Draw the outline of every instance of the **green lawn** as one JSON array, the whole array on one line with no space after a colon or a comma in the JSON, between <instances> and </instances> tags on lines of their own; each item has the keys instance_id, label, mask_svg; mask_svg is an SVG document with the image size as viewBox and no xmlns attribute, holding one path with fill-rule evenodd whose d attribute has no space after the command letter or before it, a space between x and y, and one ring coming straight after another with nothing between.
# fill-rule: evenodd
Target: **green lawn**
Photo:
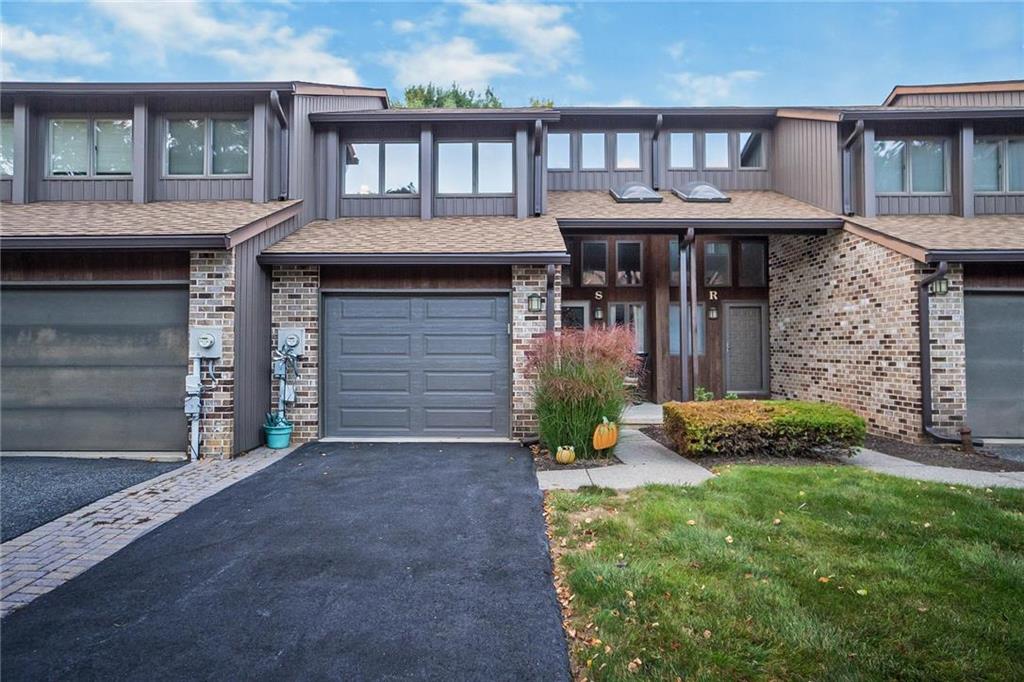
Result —
<instances>
[{"instance_id":1,"label":"green lawn","mask_svg":"<svg viewBox=\"0 0 1024 682\"><path fill-rule=\"evenodd\" d=\"M549 495L552 542L561 583L569 588L573 654L581 675L597 679L869 679L1024 679L1024 491L975 489L903 480L841 466L779 467L735 466L698 488L652 486L619 496L603 489Z\"/></svg>"}]
</instances>

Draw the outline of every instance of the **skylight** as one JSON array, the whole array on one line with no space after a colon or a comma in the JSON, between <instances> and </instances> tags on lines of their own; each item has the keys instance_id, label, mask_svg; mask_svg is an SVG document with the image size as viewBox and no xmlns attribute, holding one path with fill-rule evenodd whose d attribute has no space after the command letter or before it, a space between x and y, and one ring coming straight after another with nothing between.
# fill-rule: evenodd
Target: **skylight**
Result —
<instances>
[{"instance_id":1,"label":"skylight","mask_svg":"<svg viewBox=\"0 0 1024 682\"><path fill-rule=\"evenodd\" d=\"M681 188L672 190L674 194L684 201L689 202L717 202L722 203L731 201L731 198L713 185L709 183L701 181L693 181L687 183Z\"/></svg>"},{"instance_id":2,"label":"skylight","mask_svg":"<svg viewBox=\"0 0 1024 682\"><path fill-rule=\"evenodd\" d=\"M617 188L611 188L609 192L616 202L625 203L658 203L664 199L661 195L642 183L629 183Z\"/></svg>"}]
</instances>

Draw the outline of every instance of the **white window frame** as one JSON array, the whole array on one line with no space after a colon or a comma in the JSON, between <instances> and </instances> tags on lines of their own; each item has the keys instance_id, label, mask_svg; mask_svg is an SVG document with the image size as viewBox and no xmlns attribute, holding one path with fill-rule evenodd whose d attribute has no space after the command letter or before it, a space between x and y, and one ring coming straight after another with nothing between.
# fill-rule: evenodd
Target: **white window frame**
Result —
<instances>
[{"instance_id":1,"label":"white window frame","mask_svg":"<svg viewBox=\"0 0 1024 682\"><path fill-rule=\"evenodd\" d=\"M548 131L545 135L545 170L552 172L571 172L573 169L574 152L573 133L566 131L559 131ZM568 165L564 167L551 167L550 162L549 147L548 143L551 135L565 135L568 139L569 150L568 159Z\"/></svg>"},{"instance_id":2,"label":"white window frame","mask_svg":"<svg viewBox=\"0 0 1024 682\"><path fill-rule=\"evenodd\" d=\"M999 165L998 172L999 188L995 190L973 190L975 194L986 195L1024 195L1024 190L1009 190L1009 180L1008 147L1011 140L1024 143L1024 136L1018 135L984 135L976 137L975 142L996 142L999 147ZM973 164L973 154L969 162Z\"/></svg>"},{"instance_id":3,"label":"white window frame","mask_svg":"<svg viewBox=\"0 0 1024 682\"><path fill-rule=\"evenodd\" d=\"M608 323L612 326L624 326L613 323L613 314L612 310L617 306L623 306L625 313L625 327L634 329L634 352L637 354L648 354L647 319L647 305L645 301L618 301L610 302L608 314L609 318ZM633 306L636 306L643 310L643 326L639 335L636 332L636 326L635 319L632 313ZM642 343L640 348L636 347L637 335Z\"/></svg>"},{"instance_id":4,"label":"white window frame","mask_svg":"<svg viewBox=\"0 0 1024 682\"><path fill-rule=\"evenodd\" d=\"M342 143L341 156L342 161L341 178L341 188L342 196L346 198L381 199L410 197L414 198L420 196L422 192L419 161L416 168L416 179L417 193L386 193L385 188L386 159L385 146L389 144L415 144L417 148L417 155L421 160L420 140L410 138L408 139L378 140L374 139L368 140L346 140ZM350 145L378 145L378 192L371 194L350 193L346 191L345 182L345 146Z\"/></svg>"},{"instance_id":5,"label":"white window frame","mask_svg":"<svg viewBox=\"0 0 1024 682\"><path fill-rule=\"evenodd\" d=\"M768 135L767 131L760 129L743 129L735 132L736 146L736 169L740 171L764 171L768 169ZM760 134L761 138L762 152L762 161L761 165L744 167L742 164L742 157L741 136L743 133L756 134Z\"/></svg>"},{"instance_id":6,"label":"white window frame","mask_svg":"<svg viewBox=\"0 0 1024 682\"><path fill-rule=\"evenodd\" d=\"M590 300L568 300L562 302L562 308L571 307L578 307L583 309L583 319L584 323L583 328L583 332L590 328Z\"/></svg>"},{"instance_id":7,"label":"white window frame","mask_svg":"<svg viewBox=\"0 0 1024 682\"><path fill-rule=\"evenodd\" d=\"M115 114L82 114L84 115L48 116L44 119L45 131L45 173L44 178L48 180L86 180L90 181L101 180L121 180L131 178L133 174L130 169L128 173L114 174L104 174L100 175L96 173L96 134L95 125L97 121L107 121L122 120L133 121L133 115ZM85 175L54 175L52 167L52 132L51 121L85 121L87 129L88 167ZM132 129L133 146L135 132L133 124Z\"/></svg>"},{"instance_id":8,"label":"white window frame","mask_svg":"<svg viewBox=\"0 0 1024 682\"><path fill-rule=\"evenodd\" d=\"M731 131L725 130L704 130L701 135L701 170L716 171L728 171L733 170L733 136ZM712 134L716 135L723 134L726 136L727 148L727 165L723 167L721 166L708 166L708 152L707 136Z\"/></svg>"},{"instance_id":9,"label":"white window frame","mask_svg":"<svg viewBox=\"0 0 1024 682\"><path fill-rule=\"evenodd\" d=\"M581 172L605 172L609 169L608 148L608 131L584 130L579 132L578 158L579 162L578 166ZM599 167L595 166L584 166L583 161L583 135L600 135L602 138L603 160L603 165Z\"/></svg>"},{"instance_id":10,"label":"white window frame","mask_svg":"<svg viewBox=\"0 0 1024 682\"><path fill-rule=\"evenodd\" d=\"M698 155L698 150L697 139L700 131L694 130L673 130L668 132L667 139L667 146L668 170L673 171L691 171L697 169ZM692 162L690 166L678 166L673 164L672 153L672 145L671 136L674 134L689 134L691 137L691 154Z\"/></svg>"},{"instance_id":11,"label":"white window frame","mask_svg":"<svg viewBox=\"0 0 1024 682\"><path fill-rule=\"evenodd\" d=\"M161 128L162 136L162 180L201 179L247 179L252 177L254 132L251 114L243 113L219 112L221 113L177 113L164 116ZM248 126L249 136L248 171L242 174L212 174L213 158L213 125L214 120L245 120ZM169 169L169 148L168 141L170 121L190 120L192 119L204 119L204 172L200 174L170 174Z\"/></svg>"},{"instance_id":12,"label":"white window frame","mask_svg":"<svg viewBox=\"0 0 1024 682\"><path fill-rule=\"evenodd\" d=\"M951 194L951 149L950 140L946 137L934 135L915 135L913 136L883 136L876 138L876 142L902 142L905 150L904 154L905 164L903 170L903 182L904 190L900 192L880 192L875 189L875 196L947 196ZM940 191L913 191L913 164L910 144L914 141L937 141L942 143L944 158L944 189ZM873 147L870 151L873 164L876 158Z\"/></svg>"},{"instance_id":13,"label":"white window frame","mask_svg":"<svg viewBox=\"0 0 1024 682\"><path fill-rule=\"evenodd\" d=\"M619 130L613 132L613 168L617 171L634 172L643 170L643 137L640 131L636 130ZM637 135L637 164L635 167L629 166L620 166L618 157L619 135ZM606 152L607 150L607 141L606 143Z\"/></svg>"},{"instance_id":14,"label":"white window frame","mask_svg":"<svg viewBox=\"0 0 1024 682\"><path fill-rule=\"evenodd\" d=\"M481 138L471 139L454 138L435 141L434 158L433 157L434 194L439 197L450 198L468 197L485 198L491 197L502 198L515 196L517 191L516 154L515 141L507 138ZM484 144L493 143L510 144L512 148L512 188L511 192L493 193L479 193L479 146L482 142ZM460 144L472 144L472 191L468 193L443 193L439 191L439 146L446 144Z\"/></svg>"},{"instance_id":15,"label":"white window frame","mask_svg":"<svg viewBox=\"0 0 1024 682\"><path fill-rule=\"evenodd\" d=\"M14 174L18 171L14 166L13 152L14 148L14 143L13 136L15 135L13 117L0 117L0 121L5 122L10 124L12 138L11 142L12 150L12 166L13 172L10 174L0 172L0 178L13 178Z\"/></svg>"}]
</instances>

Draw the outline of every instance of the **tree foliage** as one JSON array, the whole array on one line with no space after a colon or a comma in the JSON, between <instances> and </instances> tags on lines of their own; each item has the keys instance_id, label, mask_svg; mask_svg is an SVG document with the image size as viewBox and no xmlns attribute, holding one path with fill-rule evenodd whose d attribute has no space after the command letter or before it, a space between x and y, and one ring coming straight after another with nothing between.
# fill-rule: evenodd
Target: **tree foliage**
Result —
<instances>
[{"instance_id":1,"label":"tree foliage","mask_svg":"<svg viewBox=\"0 0 1024 682\"><path fill-rule=\"evenodd\" d=\"M502 107L502 103L489 86L481 93L473 89L464 89L454 82L448 87L437 86L431 83L425 85L419 84L406 87L404 93L404 102L399 103L395 106L410 108L498 108Z\"/></svg>"}]
</instances>

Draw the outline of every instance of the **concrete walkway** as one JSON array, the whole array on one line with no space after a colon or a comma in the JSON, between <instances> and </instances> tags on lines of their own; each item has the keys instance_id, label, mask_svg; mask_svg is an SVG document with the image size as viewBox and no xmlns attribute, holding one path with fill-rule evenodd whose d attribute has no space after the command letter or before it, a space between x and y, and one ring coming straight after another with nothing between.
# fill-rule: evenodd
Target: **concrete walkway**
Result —
<instances>
[{"instance_id":1,"label":"concrete walkway","mask_svg":"<svg viewBox=\"0 0 1024 682\"><path fill-rule=\"evenodd\" d=\"M628 490L650 483L681 485L696 485L714 476L711 472L680 456L637 430L624 429L620 432L619 443L614 451L623 464L583 469L560 470L536 472L541 490L574 490L584 486L598 486L621 490Z\"/></svg>"},{"instance_id":2,"label":"concrete walkway","mask_svg":"<svg viewBox=\"0 0 1024 682\"><path fill-rule=\"evenodd\" d=\"M626 426L636 426L661 425L663 420L662 407L660 404L647 402L627 406L620 419L620 424Z\"/></svg>"},{"instance_id":3,"label":"concrete walkway","mask_svg":"<svg viewBox=\"0 0 1024 682\"><path fill-rule=\"evenodd\" d=\"M900 477L919 480L979 487L997 487L1024 488L1024 472L989 472L927 465L863 448L848 461L852 464L874 471Z\"/></svg>"}]
</instances>

